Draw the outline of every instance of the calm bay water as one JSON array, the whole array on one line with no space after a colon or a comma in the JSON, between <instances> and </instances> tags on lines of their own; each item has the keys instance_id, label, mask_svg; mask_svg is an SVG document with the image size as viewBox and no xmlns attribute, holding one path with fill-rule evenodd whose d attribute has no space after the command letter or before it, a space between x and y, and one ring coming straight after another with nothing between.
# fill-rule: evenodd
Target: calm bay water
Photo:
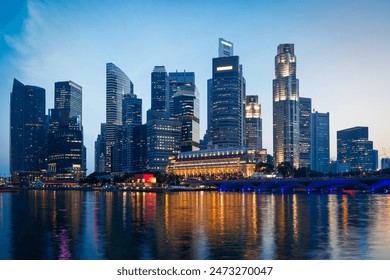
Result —
<instances>
[{"instance_id":1,"label":"calm bay water","mask_svg":"<svg viewBox=\"0 0 390 280\"><path fill-rule=\"evenodd\" d=\"M194 192L160 193L99 192L64 191L23 191L14 193L0 193L0 259L268 259L390 259L390 195L353 194L347 195L312 195L300 194L282 195L242 193Z\"/></svg>"}]
</instances>

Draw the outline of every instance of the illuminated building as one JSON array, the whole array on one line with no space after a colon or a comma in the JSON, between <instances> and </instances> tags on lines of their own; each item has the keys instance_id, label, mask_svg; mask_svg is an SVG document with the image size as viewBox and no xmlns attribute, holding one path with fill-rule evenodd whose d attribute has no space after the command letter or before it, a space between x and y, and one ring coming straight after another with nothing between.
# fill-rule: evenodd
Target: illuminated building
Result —
<instances>
[{"instance_id":1,"label":"illuminated building","mask_svg":"<svg viewBox=\"0 0 390 280\"><path fill-rule=\"evenodd\" d=\"M283 162L290 162L294 168L299 168L299 140L300 136L299 129L299 81L296 77L296 57L294 53L294 44L282 44L278 46L278 52L275 58L275 78L273 81L273 129L274 165L277 166Z\"/></svg>"},{"instance_id":2,"label":"illuminated building","mask_svg":"<svg viewBox=\"0 0 390 280\"><path fill-rule=\"evenodd\" d=\"M213 146L218 148L241 147L244 145L244 119L245 87L245 80L243 76L242 65L240 65L238 56L221 56L223 57L213 58L212 67L212 79L208 83L208 109L209 110L208 116L211 120L209 130L211 134L212 142ZM229 54L233 54L232 49Z\"/></svg>"},{"instance_id":3,"label":"illuminated building","mask_svg":"<svg viewBox=\"0 0 390 280\"><path fill-rule=\"evenodd\" d=\"M146 125L147 145L147 169L155 171L165 171L170 156L176 155L180 152L181 138L181 125L180 121L172 119L155 118L148 120Z\"/></svg>"},{"instance_id":4,"label":"illuminated building","mask_svg":"<svg viewBox=\"0 0 390 280\"><path fill-rule=\"evenodd\" d=\"M299 146L300 150L299 157L299 167L305 167L310 168L312 159L311 158L311 107L312 109L311 102L310 98L299 97L299 104L300 108L299 113L299 126L300 133Z\"/></svg>"},{"instance_id":5,"label":"illuminated building","mask_svg":"<svg viewBox=\"0 0 390 280\"><path fill-rule=\"evenodd\" d=\"M46 141L45 118L45 89L39 87L22 84L19 80L14 79L13 84L13 88L10 97L10 171L12 175L15 172L35 172L40 170L46 168Z\"/></svg>"},{"instance_id":6,"label":"illuminated building","mask_svg":"<svg viewBox=\"0 0 390 280\"><path fill-rule=\"evenodd\" d=\"M329 172L330 152L330 141L329 135L330 125L329 113L324 113L314 112L311 119L312 123L312 146L311 144L312 152L312 156L311 169L315 171L324 173Z\"/></svg>"},{"instance_id":7,"label":"illuminated building","mask_svg":"<svg viewBox=\"0 0 390 280\"><path fill-rule=\"evenodd\" d=\"M244 177L249 177L254 173L257 160L254 149L246 148L226 148L222 149L217 149L203 150L188 152L184 152L174 157L170 158L169 166L167 168L167 173L187 177L209 176L213 176L235 174L235 175L240 174Z\"/></svg>"},{"instance_id":8,"label":"illuminated building","mask_svg":"<svg viewBox=\"0 0 390 280\"><path fill-rule=\"evenodd\" d=\"M245 115L245 146L258 150L262 150L262 130L261 107L257 95L246 96Z\"/></svg>"},{"instance_id":9,"label":"illuminated building","mask_svg":"<svg viewBox=\"0 0 390 280\"><path fill-rule=\"evenodd\" d=\"M195 74L192 72L174 72L169 74L169 96L172 96L172 117L181 122L181 152L199 150L200 135L199 112L199 94L195 84Z\"/></svg>"},{"instance_id":10,"label":"illuminated building","mask_svg":"<svg viewBox=\"0 0 390 280\"><path fill-rule=\"evenodd\" d=\"M83 142L82 111L82 87L71 81L64 82L55 82L55 108L49 111L49 129L47 151L48 172L56 177L56 179L67 179L78 180L85 176L86 169L84 160L85 154Z\"/></svg>"},{"instance_id":11,"label":"illuminated building","mask_svg":"<svg viewBox=\"0 0 390 280\"><path fill-rule=\"evenodd\" d=\"M122 170L121 144L123 132L123 125L122 100L124 95L133 94L133 84L126 74L118 67L112 63L107 63L106 66L106 157L105 161L106 165L106 172L110 173L113 172L121 172Z\"/></svg>"},{"instance_id":12,"label":"illuminated building","mask_svg":"<svg viewBox=\"0 0 390 280\"><path fill-rule=\"evenodd\" d=\"M354 127L347 129L337 131L337 160L349 162L351 166L351 171L362 171L371 172L375 171L376 167L375 166L377 161L376 154L377 154L375 150L373 150L373 142L368 140L368 127Z\"/></svg>"}]
</instances>

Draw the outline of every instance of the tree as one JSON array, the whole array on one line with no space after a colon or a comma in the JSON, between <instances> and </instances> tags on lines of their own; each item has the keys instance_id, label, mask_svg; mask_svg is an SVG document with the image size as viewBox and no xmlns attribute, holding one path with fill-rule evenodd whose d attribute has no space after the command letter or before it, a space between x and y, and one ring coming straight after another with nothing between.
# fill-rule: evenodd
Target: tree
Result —
<instances>
[{"instance_id":1,"label":"tree","mask_svg":"<svg viewBox=\"0 0 390 280\"><path fill-rule=\"evenodd\" d=\"M284 177L293 177L294 175L294 170L290 162L283 162L279 164L277 168L278 173L282 175Z\"/></svg>"}]
</instances>

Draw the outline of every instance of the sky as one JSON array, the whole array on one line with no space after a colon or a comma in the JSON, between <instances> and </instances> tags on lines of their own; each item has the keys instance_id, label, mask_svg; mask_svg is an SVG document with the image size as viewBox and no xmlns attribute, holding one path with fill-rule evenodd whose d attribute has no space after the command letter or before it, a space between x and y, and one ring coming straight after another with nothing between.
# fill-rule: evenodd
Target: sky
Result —
<instances>
[{"instance_id":1,"label":"sky","mask_svg":"<svg viewBox=\"0 0 390 280\"><path fill-rule=\"evenodd\" d=\"M146 122L146 112L150 107L150 75L155 65L164 65L168 72L187 70L195 72L196 84L200 94L201 122L201 135L205 133L207 121L207 79L211 78L212 57L218 57L218 39L223 38L234 43L234 54L239 56L247 86L247 95L258 95L262 107L263 129L263 145L272 155L272 81L274 77L274 60L278 45L284 43L294 43L297 60L297 77L300 81L300 96L312 98L312 106L317 112L330 112L331 158L336 159L336 131L356 126L369 126L369 136L381 157L390 157L390 135L388 111L390 104L390 16L390 1L386 0L332 0L324 1L302 0L248 0L244 1L220 0L180 0L160 1L152 0L104 1L60 0L56 1L42 0L2 0L0 4L0 105L0 176L9 175L9 112L10 94L14 77L25 84L46 88L46 110L54 107L54 82L72 80L83 87L83 121L88 173L94 172L94 142L100 130L100 123L105 122L105 66L107 62L112 62L122 69L134 83L135 94L143 100L143 122Z\"/></svg>"}]
</instances>

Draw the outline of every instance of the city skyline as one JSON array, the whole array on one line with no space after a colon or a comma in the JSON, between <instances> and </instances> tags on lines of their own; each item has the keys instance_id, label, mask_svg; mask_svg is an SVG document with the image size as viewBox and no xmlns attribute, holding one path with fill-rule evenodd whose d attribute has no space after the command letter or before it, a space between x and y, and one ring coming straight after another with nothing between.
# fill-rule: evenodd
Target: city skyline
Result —
<instances>
[{"instance_id":1,"label":"city skyline","mask_svg":"<svg viewBox=\"0 0 390 280\"><path fill-rule=\"evenodd\" d=\"M83 123L88 156L88 174L94 171L94 142L105 119L105 63L112 62L122 69L134 83L134 93L143 100L143 120L150 105L150 75L155 65L164 65L168 72L186 70L195 72L200 97L201 119L201 139L207 126L207 80L211 77L212 59L218 55L217 42L222 37L234 43L235 53L239 55L247 85L247 95L258 95L262 107L263 129L263 146L272 155L272 80L274 76L274 57L278 44L294 43L297 60L297 75L300 81L300 95L313 99L312 108L320 112L331 112L330 131L331 159L336 157L336 131L357 126L369 126L370 139L383 158L382 146L390 152L390 138L387 121L384 114L390 101L389 91L390 83L386 78L390 58L380 55L385 53L390 31L389 18L390 4L380 0L371 5L363 1L355 1L318 3L281 1L276 4L270 1L237 3L232 1L226 6L219 5L222 1L192 3L184 1L179 7L176 1L171 1L169 5L152 1L147 3L115 1L115 5L100 3L94 7L95 13L87 14L92 5L78 1L48 3L41 1L26 1L14 14L8 5L0 10L11 11L1 23L0 62L0 77L1 103L6 105L1 113L1 145L8 148L0 150L0 175L9 174L9 95L14 77L25 84L41 87L46 90L46 108L54 108L54 82L71 79L83 87ZM180 13L190 7L197 16L201 14L203 21L193 15ZM174 42L180 32L188 29L193 31ZM159 24L166 24L166 31L155 30ZM237 21L231 22L224 19L237 15ZM118 38L116 46L104 43ZM174 26L180 29L173 34L167 32ZM115 19L107 18L113 11L117 15ZM273 25L279 15L283 20ZM177 20L187 23L177 27Z\"/></svg>"}]
</instances>

